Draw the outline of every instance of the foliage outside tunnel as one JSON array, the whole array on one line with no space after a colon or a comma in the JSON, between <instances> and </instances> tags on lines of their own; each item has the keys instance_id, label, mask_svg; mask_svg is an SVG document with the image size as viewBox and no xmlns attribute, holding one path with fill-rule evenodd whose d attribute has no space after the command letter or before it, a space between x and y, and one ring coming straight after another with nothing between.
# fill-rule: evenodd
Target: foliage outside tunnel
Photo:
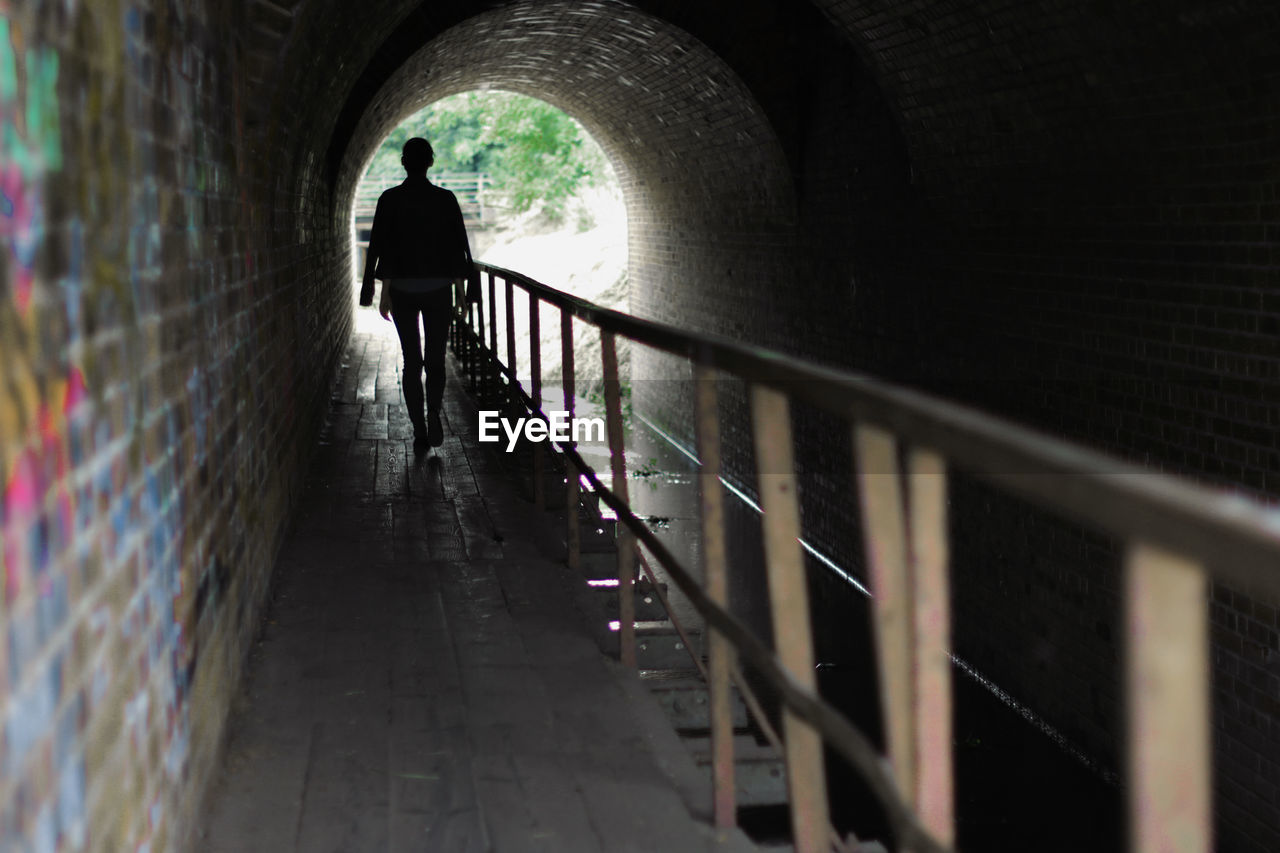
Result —
<instances>
[{"instance_id":1,"label":"foliage outside tunnel","mask_svg":"<svg viewBox=\"0 0 1280 853\"><path fill-rule=\"evenodd\" d=\"M432 142L436 157L433 173L479 172L489 174L498 205L520 215L538 206L553 223L563 220L569 201L583 189L611 178L604 152L575 119L551 105L537 99L506 91L470 91L441 99L410 116L389 134L370 162L365 178L395 178L404 175L399 156L406 140L420 135Z\"/></svg>"},{"instance_id":2,"label":"foliage outside tunnel","mask_svg":"<svg viewBox=\"0 0 1280 853\"><path fill-rule=\"evenodd\" d=\"M624 168L631 222L624 249L635 314L960 396L966 404L1269 501L1280 497L1280 352L1280 219L1275 82L1280 79L1280 17L1270 1L1142 3L921 3L605 0L181 3L64 1L0 5L0 571L6 583L0 609L0 849L175 849L208 785L293 511L308 497L303 480L322 433L352 316L351 234L345 211L359 174L392 123L438 95L492 82L569 104ZM1112 550L1074 532L1024 523L1018 509L981 497L960 525L968 558L956 574L956 651L1096 755L1117 754L1121 641ZM1255 853L1280 851L1280 596L1215 584L1211 589L1219 849ZM818 536L843 542L845 493L846 437L798 423L797 441L815 447L801 495ZM742 430L727 442L726 467L750 472L753 445ZM664 408L679 427L680 400L652 399L637 381L637 411ZM559 286L568 276L492 259ZM1043 793L1032 775L997 780ZM1094 814L1075 808L1066 819L1086 825Z\"/></svg>"},{"instance_id":3,"label":"foliage outside tunnel","mask_svg":"<svg viewBox=\"0 0 1280 853\"><path fill-rule=\"evenodd\" d=\"M628 311L627 235L626 213L617 177L601 147L573 117L544 101L508 91L470 91L442 98L403 120L384 140L369 162L359 194L364 200L363 215L372 216L372 201L386 184L402 180L401 151L406 140L419 135L431 141L436 160L428 176L457 193L465 213L477 211L469 223L472 250L476 259L524 272L549 285L607 307ZM574 351L583 405L602 389L599 338L578 328ZM544 376L550 380L560 375L559 315L546 304L541 309L541 351ZM530 337L527 305L521 302L514 307L517 361L525 370L530 363ZM459 179L478 173L487 175L481 199L466 195L476 184ZM630 347L622 341L618 355L625 376L629 370ZM506 316L499 297L499 317ZM357 205L357 226L363 210Z\"/></svg>"}]
</instances>

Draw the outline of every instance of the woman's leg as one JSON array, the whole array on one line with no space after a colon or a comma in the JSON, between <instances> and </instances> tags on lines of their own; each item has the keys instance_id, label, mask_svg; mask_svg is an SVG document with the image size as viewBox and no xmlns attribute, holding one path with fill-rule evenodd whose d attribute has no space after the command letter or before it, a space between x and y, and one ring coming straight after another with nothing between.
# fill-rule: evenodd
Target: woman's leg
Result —
<instances>
[{"instance_id":1,"label":"woman's leg","mask_svg":"<svg viewBox=\"0 0 1280 853\"><path fill-rule=\"evenodd\" d=\"M424 413L424 391L422 378L424 365L422 345L419 334L418 320L421 309L420 301L412 294L400 293L392 291L392 316L401 343L403 363L402 389L409 417L414 427L415 441L425 441L427 429Z\"/></svg>"},{"instance_id":2,"label":"woman's leg","mask_svg":"<svg viewBox=\"0 0 1280 853\"><path fill-rule=\"evenodd\" d=\"M443 431L440 419L440 412L445 385L445 356L452 309L451 286L424 295L422 307L425 333L424 358L426 373L426 402L428 413L428 441L433 446L439 446L443 439Z\"/></svg>"}]
</instances>

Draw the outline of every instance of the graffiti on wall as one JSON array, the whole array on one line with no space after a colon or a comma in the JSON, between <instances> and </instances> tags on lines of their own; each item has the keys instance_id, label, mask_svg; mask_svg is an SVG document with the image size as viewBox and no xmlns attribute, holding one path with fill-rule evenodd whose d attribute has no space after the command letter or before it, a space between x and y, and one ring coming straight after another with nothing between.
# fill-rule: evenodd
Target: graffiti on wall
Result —
<instances>
[{"instance_id":1,"label":"graffiti on wall","mask_svg":"<svg viewBox=\"0 0 1280 853\"><path fill-rule=\"evenodd\" d=\"M241 656L265 589L274 536L290 497L275 442L295 428L296 380L310 370L305 351L286 346L299 324L269 311L256 323L249 307L280 296L255 277L286 275L262 262L275 225L267 199L288 172L252 154L245 112L259 95L237 66L232 6L192 0L65 0L17 4L0 0L0 848L45 853L69 849L161 850L175 844L175 821L198 793Z\"/></svg>"},{"instance_id":2,"label":"graffiti on wall","mask_svg":"<svg viewBox=\"0 0 1280 853\"><path fill-rule=\"evenodd\" d=\"M41 179L44 174L61 168L62 162L57 85L59 62L58 53L48 48L25 49L21 31L13 27L7 19L0 18L0 239L6 252L7 279L21 310L29 309L34 277L35 253L41 237L42 210Z\"/></svg>"},{"instance_id":3,"label":"graffiti on wall","mask_svg":"<svg viewBox=\"0 0 1280 853\"><path fill-rule=\"evenodd\" d=\"M63 348L52 358L45 357L68 327L66 315L38 304L39 255L46 240L47 180L64 167L58 90L60 59L55 49L30 43L22 25L0 16L0 331L5 349L5 370L0 372L0 568L5 634L0 640L7 664L0 670L0 698L4 698L5 775L19 779L18 794L40 804L37 813L24 819L31 850L55 851L60 843L79 844L85 835L86 775L77 722L83 710L83 697L68 689L68 648L55 648L45 657L56 633L68 622L72 604L71 574L52 570L53 562L69 549L85 516L77 514L70 473L82 454L82 443L67 439L83 421L87 396L84 372ZM53 784L53 796L31 787L33 765Z\"/></svg>"},{"instance_id":4,"label":"graffiti on wall","mask_svg":"<svg viewBox=\"0 0 1280 853\"><path fill-rule=\"evenodd\" d=\"M84 5L66 1L13 11L0 1L0 739L0 777L16 784L0 791L0 848L52 852L84 845L92 787L118 785L102 774L117 743L140 757L161 743L160 766L120 819L137 849L147 849L187 771L191 728L187 699L194 667L191 637L197 585L216 562L188 534L188 494L198 481L185 473L207 463L218 379L203 368L206 352L187 353L168 387L146 373L168 355L153 329L167 288L190 288L197 305L219 284L213 261L191 280L165 279L172 267L186 274L186 257L165 244L167 228L184 231L187 256L200 257L204 193L218 189L215 146L200 137L200 110L209 110L204 57L210 41L191 37L200 4L164 2L136 5L114 0ZM175 118L166 138L175 174L162 169L154 144L137 144L136 135L156 125L159 102L171 105ZM120 730L99 744L90 729L100 716L119 721ZM60 52L68 46L92 60L73 72ZM51 47L50 32L64 40Z\"/></svg>"}]
</instances>

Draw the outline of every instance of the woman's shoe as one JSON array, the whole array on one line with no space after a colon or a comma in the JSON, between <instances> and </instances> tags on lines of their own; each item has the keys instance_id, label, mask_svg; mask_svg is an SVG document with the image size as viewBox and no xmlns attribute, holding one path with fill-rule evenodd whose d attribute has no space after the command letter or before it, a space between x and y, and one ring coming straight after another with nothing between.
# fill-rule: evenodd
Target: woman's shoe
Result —
<instances>
[{"instance_id":1,"label":"woman's shoe","mask_svg":"<svg viewBox=\"0 0 1280 853\"><path fill-rule=\"evenodd\" d=\"M428 427L426 435L427 444L431 447L439 447L443 442L443 427L438 413L433 412L428 415Z\"/></svg>"}]
</instances>

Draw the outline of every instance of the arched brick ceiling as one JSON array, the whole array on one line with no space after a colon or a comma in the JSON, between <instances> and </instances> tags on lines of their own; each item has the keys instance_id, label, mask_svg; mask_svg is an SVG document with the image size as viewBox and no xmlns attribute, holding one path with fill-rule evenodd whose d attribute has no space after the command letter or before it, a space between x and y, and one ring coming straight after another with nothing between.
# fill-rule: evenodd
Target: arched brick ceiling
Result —
<instances>
[{"instance_id":1,"label":"arched brick ceiling","mask_svg":"<svg viewBox=\"0 0 1280 853\"><path fill-rule=\"evenodd\" d=\"M1280 6L1261 0L1209 3L1187 0L1150 4L1068 0L1016 3L971 0L961 3L866 0L813 0L859 51L891 103L911 152L918 179L936 197L950 195L956 205L989 168L1044 170L1059 183L1064 172L1113 173L1121 187L1153 179L1169 186L1216 179L1221 157L1211 156L1224 140L1239 147L1240 159L1266 169L1256 145L1274 133L1274 121L1262 118L1275 113Z\"/></svg>"},{"instance_id":2,"label":"arched brick ceiling","mask_svg":"<svg viewBox=\"0 0 1280 853\"><path fill-rule=\"evenodd\" d=\"M785 166L764 116L741 82L707 47L682 31L625 3L611 1L589 2L519 2L469 19L439 36L405 61L367 106L344 157L338 197L351 189L357 173L388 131L412 112L446 95L475 88L501 88L544 99L579 118L602 143L632 188L663 184L686 188L689 198L706 189L709 179L724 176L723 158L732 156L734 173L753 176L750 181L729 180L715 190L723 216L732 217L755 203L777 208L787 193Z\"/></svg>"},{"instance_id":3,"label":"arched brick ceiling","mask_svg":"<svg viewBox=\"0 0 1280 853\"><path fill-rule=\"evenodd\" d=\"M364 106L343 153L335 185L335 201L343 210L362 168L387 132L412 112L446 95L477 88L507 89L543 99L577 117L605 148L621 178L631 224L632 283L647 292L674 278L725 273L736 265L776 266L794 238L795 206L791 172L779 142L764 112L735 72L703 43L678 27L619 0L585 3L557 0L550 2L515 2L469 17L426 42L400 65ZM663 313L642 303L635 307L653 315Z\"/></svg>"},{"instance_id":4,"label":"arched brick ceiling","mask_svg":"<svg viewBox=\"0 0 1280 853\"><path fill-rule=\"evenodd\" d=\"M805 94L820 84L805 67L806 55L836 37L855 49L888 99L910 151L915 182L946 206L963 209L965 195L985 181L989 168L1099 172L1166 171L1170 163L1195 169L1196 151L1212 147L1215 133L1263 140L1269 130L1255 120L1274 98L1280 8L1263 0L1210 4L1188 0L1158 4L1047 0L1038 3L853 0L752 0L694 4L672 0L638 0L632 5L693 35L732 68L762 107L797 172L802 169ZM265 125L277 120L282 131L265 137L267 143L295 146L288 162L306 168L327 167L331 180L355 134L365 105L404 62L442 33L471 17L509 6L498 0L370 0L359 5L330 0L302 0L293 7L294 25L266 91L258 94ZM614 3L580 2L571 15L594 26L625 13ZM1060 181L1059 192L1070 192L1072 181Z\"/></svg>"},{"instance_id":5,"label":"arched brick ceiling","mask_svg":"<svg viewBox=\"0 0 1280 853\"><path fill-rule=\"evenodd\" d=\"M670 0L635 0L625 3L592 1L575 3L568 14L581 25L590 20L596 28L625 23L638 14L646 14L693 36L731 68L764 106L788 146L798 85L803 85L806 55L839 37L813 5L785 0L744 0L726 6ZM383 1L372 8L362 6L359 20L351 20L350 11L337 7L308 14L309 21L341 20L341 25L315 35L329 39L336 62L319 66L341 69L341 73L330 74L325 97L321 99L327 112L340 111L324 129L332 131L327 158L334 174L367 104L400 66L422 47L466 18L511 6L510 0L447 0L419 5ZM291 57L284 65L308 68L296 82L301 83L317 66L316 52ZM552 6L534 2L525 4L542 15L557 15ZM640 55L650 50L643 42L632 42L627 49ZM285 101L298 101L297 95L287 95ZM280 86L282 91L293 92L294 86ZM341 32L345 38L334 39L333 32ZM315 38L300 40L314 46Z\"/></svg>"}]
</instances>

